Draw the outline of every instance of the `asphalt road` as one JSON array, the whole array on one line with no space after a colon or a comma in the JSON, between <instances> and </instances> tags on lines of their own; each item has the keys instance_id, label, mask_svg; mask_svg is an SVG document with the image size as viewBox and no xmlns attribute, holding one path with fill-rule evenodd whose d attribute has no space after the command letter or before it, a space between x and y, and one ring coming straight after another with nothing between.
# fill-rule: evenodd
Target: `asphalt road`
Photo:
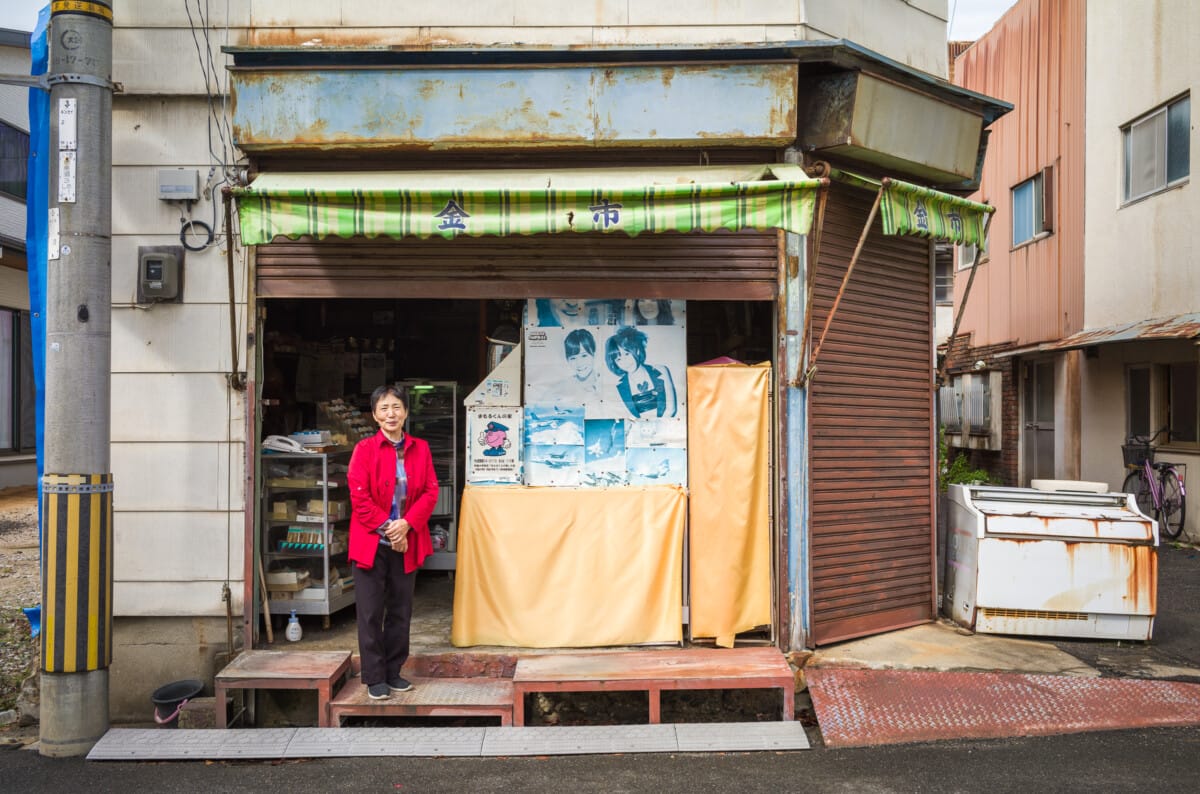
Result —
<instances>
[{"instance_id":1,"label":"asphalt road","mask_svg":"<svg viewBox=\"0 0 1200 794\"><path fill-rule=\"evenodd\" d=\"M1200 773L1200 728L1179 728L970 742L960 741L842 750L820 749L799 752L686 755L657 755L460 759L353 758L280 763L258 762L190 762L120 763L44 758L29 750L0 751L0 790L18 792L287 792L311 794L322 792L593 792L687 792L693 794L708 792L808 791L831 792L1046 792L1196 791Z\"/></svg>"},{"instance_id":2,"label":"asphalt road","mask_svg":"<svg viewBox=\"0 0 1200 794\"><path fill-rule=\"evenodd\" d=\"M1188 546L1177 548L1166 542L1160 545L1158 556L1158 574L1157 609L1152 640L1148 643L1104 640L1071 641L1063 640L1053 642L1057 647L1101 671L1102 675L1166 678L1197 680L1187 675L1170 675L1170 668L1200 668L1200 550Z\"/></svg>"}]
</instances>

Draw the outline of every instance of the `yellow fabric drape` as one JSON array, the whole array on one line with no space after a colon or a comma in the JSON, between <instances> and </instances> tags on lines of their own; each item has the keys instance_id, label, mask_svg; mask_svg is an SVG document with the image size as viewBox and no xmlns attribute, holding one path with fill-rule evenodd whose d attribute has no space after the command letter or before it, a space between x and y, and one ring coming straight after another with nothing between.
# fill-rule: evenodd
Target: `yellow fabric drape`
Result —
<instances>
[{"instance_id":1,"label":"yellow fabric drape","mask_svg":"<svg viewBox=\"0 0 1200 794\"><path fill-rule=\"evenodd\" d=\"M686 493L676 486L599 489L467 485L462 498L451 641L456 646L579 647L678 642L682 640L682 572Z\"/></svg>"},{"instance_id":2,"label":"yellow fabric drape","mask_svg":"<svg viewBox=\"0 0 1200 794\"><path fill-rule=\"evenodd\" d=\"M692 637L714 637L719 646L732 648L735 634L771 622L771 585L769 523L769 488L770 427L769 406L770 366L765 363L757 366L723 365L689 367L687 371L688 415L690 624Z\"/></svg>"}]
</instances>

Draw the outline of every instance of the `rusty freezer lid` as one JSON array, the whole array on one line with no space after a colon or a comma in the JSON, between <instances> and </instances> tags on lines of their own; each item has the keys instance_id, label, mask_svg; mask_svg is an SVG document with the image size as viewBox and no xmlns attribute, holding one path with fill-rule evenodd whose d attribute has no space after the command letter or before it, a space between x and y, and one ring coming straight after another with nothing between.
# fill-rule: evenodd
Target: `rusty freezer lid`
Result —
<instances>
[{"instance_id":1,"label":"rusty freezer lid","mask_svg":"<svg viewBox=\"0 0 1200 794\"><path fill-rule=\"evenodd\" d=\"M1157 528L1154 521L1139 511L1133 496L1121 493L1052 492L1025 488L1012 488L988 486L967 486L957 490L954 501L968 506L983 519L978 523L979 537L1006 536L1083 541L1106 541L1157 545Z\"/></svg>"}]
</instances>

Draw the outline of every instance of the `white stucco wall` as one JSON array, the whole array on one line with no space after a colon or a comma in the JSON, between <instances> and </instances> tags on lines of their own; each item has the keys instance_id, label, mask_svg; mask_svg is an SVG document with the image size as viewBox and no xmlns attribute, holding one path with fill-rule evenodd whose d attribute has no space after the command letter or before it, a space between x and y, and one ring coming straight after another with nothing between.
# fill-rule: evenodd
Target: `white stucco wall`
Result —
<instances>
[{"instance_id":1,"label":"white stucco wall","mask_svg":"<svg viewBox=\"0 0 1200 794\"><path fill-rule=\"evenodd\" d=\"M136 305L137 246L179 244L181 206L156 199L158 168L183 166L198 169L203 182L210 168L206 101L201 97L117 97L113 110L112 365L112 465L118 497L115 501L114 612L120 616L187 615L225 615L221 585L229 580L237 612L241 609L244 536L243 489L246 430L244 394L228 388L225 377L231 366L227 272L223 234L204 252L185 252L183 304ZM245 370L245 257L238 254L235 282L241 369ZM219 192L216 201L217 222L213 224L214 203L206 198L191 206L191 217L223 228Z\"/></svg>"},{"instance_id":2,"label":"white stucco wall","mask_svg":"<svg viewBox=\"0 0 1200 794\"><path fill-rule=\"evenodd\" d=\"M1085 283L1084 326L1091 329L1129 321L1200 311L1200 245L1196 240L1196 223L1200 215L1200 190L1195 176L1200 154L1200 127L1197 123L1200 95L1200 5L1190 0L1094 0L1087 5L1087 33ZM1122 206L1124 156L1121 127L1189 90L1191 94L1191 182Z\"/></svg>"},{"instance_id":3,"label":"white stucco wall","mask_svg":"<svg viewBox=\"0 0 1200 794\"><path fill-rule=\"evenodd\" d=\"M1085 277L1084 326L1088 329L1200 311L1200 252L1195 229L1200 213L1200 193L1195 176L1200 148L1197 99L1200 87L1200 6L1189 0L1143 0L1135 4L1116 0L1093 0L1087 4ZM1125 475L1119 448L1127 434L1126 372L1129 365L1176 363L1196 359L1200 351L1190 340L1101 345L1095 358L1084 358L1081 371L1082 436L1081 443L1081 476L1120 487ZM1190 180L1128 204L1123 204L1124 149L1121 127L1172 100L1191 93ZM1200 454L1193 448L1166 445L1159 450L1159 459L1185 463L1193 474L1200 470ZM1191 509L1186 528L1188 538L1200 538L1200 511ZM1166 421L1158 414L1152 419L1156 428Z\"/></svg>"},{"instance_id":4,"label":"white stucco wall","mask_svg":"<svg viewBox=\"0 0 1200 794\"><path fill-rule=\"evenodd\" d=\"M1081 480L1107 482L1112 490L1120 490L1127 472L1124 468L1121 447L1127 435L1126 396L1126 368L1134 363L1138 365L1174 362L1196 355L1196 349L1188 340L1170 342L1147 342L1099 346L1096 358L1083 358L1081 364L1081 404L1084 424L1081 442ZM1200 540L1200 508L1196 508L1196 475L1200 470L1200 451L1164 446L1159 449L1157 459L1186 464L1185 483L1192 483L1192 500L1186 515L1185 536L1193 541ZM1159 414L1151 418L1156 428L1163 420Z\"/></svg>"}]
</instances>

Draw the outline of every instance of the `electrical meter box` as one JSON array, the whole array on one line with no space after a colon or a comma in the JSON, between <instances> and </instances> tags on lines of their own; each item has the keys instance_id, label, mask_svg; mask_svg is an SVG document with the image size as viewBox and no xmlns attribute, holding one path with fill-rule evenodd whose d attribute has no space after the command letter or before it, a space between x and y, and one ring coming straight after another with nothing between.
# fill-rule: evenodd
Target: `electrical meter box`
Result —
<instances>
[{"instance_id":1,"label":"electrical meter box","mask_svg":"<svg viewBox=\"0 0 1200 794\"><path fill-rule=\"evenodd\" d=\"M156 302L182 302L184 250L182 246L140 246L138 252L137 302L141 303Z\"/></svg>"},{"instance_id":2,"label":"electrical meter box","mask_svg":"<svg viewBox=\"0 0 1200 794\"><path fill-rule=\"evenodd\" d=\"M158 170L158 196L161 200L172 201L195 201L200 198L199 175L197 168L180 168L166 168Z\"/></svg>"}]
</instances>

